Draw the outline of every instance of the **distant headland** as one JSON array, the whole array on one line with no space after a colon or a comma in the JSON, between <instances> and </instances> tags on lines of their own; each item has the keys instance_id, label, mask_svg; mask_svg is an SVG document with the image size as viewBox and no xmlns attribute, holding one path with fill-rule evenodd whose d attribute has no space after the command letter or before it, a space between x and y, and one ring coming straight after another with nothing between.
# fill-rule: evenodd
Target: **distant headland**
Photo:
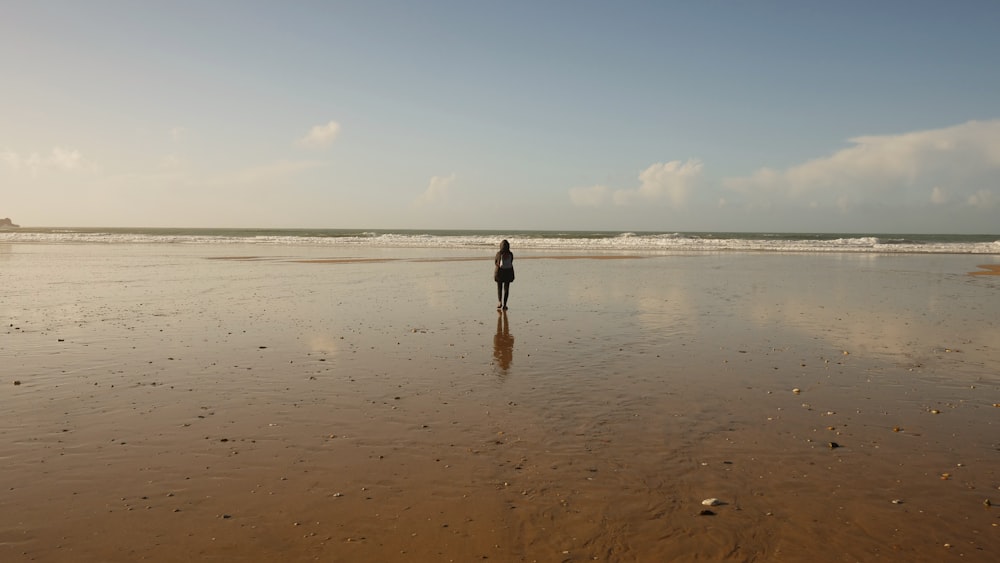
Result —
<instances>
[{"instance_id":1,"label":"distant headland","mask_svg":"<svg viewBox=\"0 0 1000 563\"><path fill-rule=\"evenodd\" d=\"M18 228L21 226L14 224L10 218L0 218L0 229L5 228Z\"/></svg>"}]
</instances>

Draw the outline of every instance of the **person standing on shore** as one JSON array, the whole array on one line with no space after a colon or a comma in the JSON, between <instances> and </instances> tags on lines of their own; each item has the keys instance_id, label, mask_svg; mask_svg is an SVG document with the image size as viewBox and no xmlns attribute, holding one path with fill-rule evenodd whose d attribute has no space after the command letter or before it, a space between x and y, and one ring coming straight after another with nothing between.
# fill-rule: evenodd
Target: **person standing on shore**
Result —
<instances>
[{"instance_id":1,"label":"person standing on shore","mask_svg":"<svg viewBox=\"0 0 1000 563\"><path fill-rule=\"evenodd\" d=\"M510 250L510 246L508 240L503 240L500 245L500 249L495 256L495 262L494 279L497 283L498 301L497 309L506 310L509 293L510 283L514 281L515 277L513 265L513 254Z\"/></svg>"}]
</instances>

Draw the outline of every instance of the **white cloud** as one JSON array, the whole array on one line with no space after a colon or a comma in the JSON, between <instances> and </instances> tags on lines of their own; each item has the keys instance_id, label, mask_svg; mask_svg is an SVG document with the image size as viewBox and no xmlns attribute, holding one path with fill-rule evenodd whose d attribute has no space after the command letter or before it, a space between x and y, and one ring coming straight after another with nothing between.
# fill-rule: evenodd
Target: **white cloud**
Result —
<instances>
[{"instance_id":1,"label":"white cloud","mask_svg":"<svg viewBox=\"0 0 1000 563\"><path fill-rule=\"evenodd\" d=\"M78 150L71 150L58 147L53 149L49 158L49 163L56 168L64 170L75 170L88 167L88 164Z\"/></svg>"},{"instance_id":2,"label":"white cloud","mask_svg":"<svg viewBox=\"0 0 1000 563\"><path fill-rule=\"evenodd\" d=\"M981 189L967 198L967 204L974 207L987 209L993 207L998 204L998 199L996 195L993 191L985 189Z\"/></svg>"},{"instance_id":3,"label":"white cloud","mask_svg":"<svg viewBox=\"0 0 1000 563\"><path fill-rule=\"evenodd\" d=\"M33 176L45 171L68 172L99 172L99 165L85 158L79 150L54 147L47 155L36 152L22 154L12 151L0 152L0 162L7 168L15 172L25 172Z\"/></svg>"},{"instance_id":4,"label":"white cloud","mask_svg":"<svg viewBox=\"0 0 1000 563\"><path fill-rule=\"evenodd\" d=\"M724 186L754 201L778 199L786 203L812 201L825 206L834 206L844 209L866 203L926 203L929 190L931 203L942 205L951 202L965 201L970 205L982 206L989 198L980 194L984 184L993 185L1000 183L1000 120L978 122L974 121L946 128L913 132L896 135L864 136L851 139L852 146L825 157L817 158L781 171L763 168L748 177L724 179Z\"/></svg>"},{"instance_id":5,"label":"white cloud","mask_svg":"<svg viewBox=\"0 0 1000 563\"><path fill-rule=\"evenodd\" d=\"M588 206L597 207L606 203L611 198L611 191L608 187L600 185L584 188L581 187L569 189L569 194L573 204L579 206Z\"/></svg>"},{"instance_id":6,"label":"white cloud","mask_svg":"<svg viewBox=\"0 0 1000 563\"><path fill-rule=\"evenodd\" d=\"M611 200L618 206L665 202L676 208L684 207L688 200L691 192L701 176L703 163L695 158L683 162L679 160L662 163L656 163L648 167L639 174L640 187L632 189L621 189L613 190L601 185L584 188L573 188L569 190L570 199L577 206L600 206Z\"/></svg>"},{"instance_id":7,"label":"white cloud","mask_svg":"<svg viewBox=\"0 0 1000 563\"><path fill-rule=\"evenodd\" d=\"M310 130L304 137L299 140L299 144L304 147L311 148L322 148L331 144L338 135L341 128L340 124L335 121L327 122L329 123L314 126Z\"/></svg>"},{"instance_id":8,"label":"white cloud","mask_svg":"<svg viewBox=\"0 0 1000 563\"><path fill-rule=\"evenodd\" d=\"M18 169L20 165L20 158L18 154L11 151L4 151L0 153L0 161L4 166L4 167L9 169L14 170Z\"/></svg>"},{"instance_id":9,"label":"white cloud","mask_svg":"<svg viewBox=\"0 0 1000 563\"><path fill-rule=\"evenodd\" d=\"M935 186L932 190L930 199L932 203L939 205L948 204L951 198L950 198L947 191L939 186Z\"/></svg>"},{"instance_id":10,"label":"white cloud","mask_svg":"<svg viewBox=\"0 0 1000 563\"><path fill-rule=\"evenodd\" d=\"M419 205L439 204L448 201L450 189L456 178L455 173L448 176L435 176L430 179L429 184L425 191L419 196L416 202Z\"/></svg>"},{"instance_id":11,"label":"white cloud","mask_svg":"<svg viewBox=\"0 0 1000 563\"><path fill-rule=\"evenodd\" d=\"M703 166L702 161L690 159L685 162L675 161L654 164L639 174L641 184L637 190L619 190L615 192L615 202L622 205L636 202L640 203L662 201L666 201L675 207L683 207L696 180L700 176Z\"/></svg>"}]
</instances>

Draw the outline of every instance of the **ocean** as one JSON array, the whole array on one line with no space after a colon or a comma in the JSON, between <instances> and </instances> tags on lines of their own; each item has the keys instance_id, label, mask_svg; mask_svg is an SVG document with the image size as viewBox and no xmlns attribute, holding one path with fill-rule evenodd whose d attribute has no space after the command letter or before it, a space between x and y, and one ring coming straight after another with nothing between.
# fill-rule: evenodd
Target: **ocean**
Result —
<instances>
[{"instance_id":1,"label":"ocean","mask_svg":"<svg viewBox=\"0 0 1000 563\"><path fill-rule=\"evenodd\" d=\"M0 231L0 243L32 243L183 244L256 244L264 246L303 245L337 247L404 248L494 248L501 239L507 238L515 248L565 251L661 253L684 251L714 251L886 253L959 254L1000 254L1000 235L837 233L741 233L717 232L548 231L517 230L511 231L459 230L245 229L174 228L21 228Z\"/></svg>"}]
</instances>

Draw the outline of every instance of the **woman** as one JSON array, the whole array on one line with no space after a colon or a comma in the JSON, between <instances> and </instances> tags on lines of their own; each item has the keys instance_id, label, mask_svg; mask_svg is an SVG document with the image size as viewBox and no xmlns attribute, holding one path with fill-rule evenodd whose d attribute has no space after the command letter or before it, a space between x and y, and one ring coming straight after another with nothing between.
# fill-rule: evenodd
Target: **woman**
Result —
<instances>
[{"instance_id":1,"label":"woman","mask_svg":"<svg viewBox=\"0 0 1000 563\"><path fill-rule=\"evenodd\" d=\"M510 284L515 278L513 266L513 255L510 250L510 246L508 240L503 240L500 245L500 249L495 256L495 264L494 279L497 283L498 301L497 309L506 310L509 293Z\"/></svg>"}]
</instances>

